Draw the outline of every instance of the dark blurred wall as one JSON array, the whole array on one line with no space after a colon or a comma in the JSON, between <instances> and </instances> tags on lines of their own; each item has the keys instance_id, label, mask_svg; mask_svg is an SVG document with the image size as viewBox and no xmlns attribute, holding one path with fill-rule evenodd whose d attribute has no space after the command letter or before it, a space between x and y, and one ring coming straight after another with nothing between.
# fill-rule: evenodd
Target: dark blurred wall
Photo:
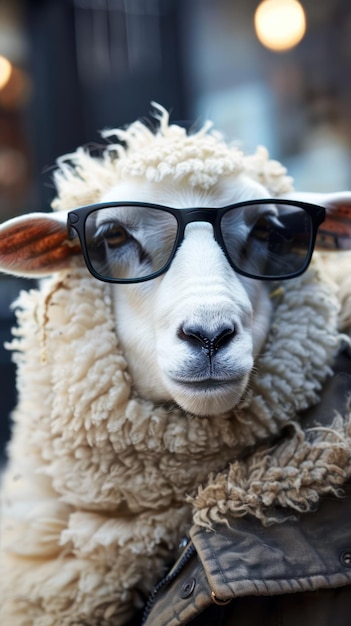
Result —
<instances>
[{"instance_id":1,"label":"dark blurred wall","mask_svg":"<svg viewBox=\"0 0 351 626\"><path fill-rule=\"evenodd\" d=\"M57 157L84 144L94 145L102 142L98 130L124 125L150 112L150 101L155 100L172 110L174 119L182 119L186 116L181 57L180 17L182 2L178 0L82 0L27 0L27 17L30 57L29 68L33 84L33 92L29 114L29 125L35 161L41 209L46 209L52 193L50 189L51 169Z\"/></svg>"}]
</instances>

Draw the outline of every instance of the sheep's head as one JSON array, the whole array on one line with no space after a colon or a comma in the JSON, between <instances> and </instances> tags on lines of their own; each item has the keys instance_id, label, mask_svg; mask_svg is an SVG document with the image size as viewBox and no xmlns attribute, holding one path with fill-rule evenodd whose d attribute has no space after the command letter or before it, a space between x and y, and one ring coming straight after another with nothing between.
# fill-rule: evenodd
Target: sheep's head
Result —
<instances>
[{"instance_id":1,"label":"sheep's head","mask_svg":"<svg viewBox=\"0 0 351 626\"><path fill-rule=\"evenodd\" d=\"M243 394L253 365L254 355L259 351L269 323L270 309L268 290L258 282L238 276L230 265L223 251L215 240L212 224L203 222L193 222L186 226L183 240L166 272L159 276L143 283L113 286L118 334L138 392L144 397L157 401L174 401L190 412L198 414L212 414L225 411L235 405ZM149 183L131 181L112 190L104 197L103 201L128 201L132 194L136 201L160 202L164 205L178 208L223 206L228 203L229 191L224 185L206 193L184 187L178 198L174 188L168 181ZM169 240L176 226L173 216L153 208L143 207L144 220L139 230L133 223L133 241L138 240L138 247L130 245L130 260L135 274L140 275L139 263L148 268L148 261L141 256L156 258L157 254L172 247ZM110 210L115 223L117 215L119 224L128 224L141 209L121 206ZM147 221L150 230L148 239L142 230ZM229 193L233 199L233 188Z\"/></svg>"},{"instance_id":2,"label":"sheep's head","mask_svg":"<svg viewBox=\"0 0 351 626\"><path fill-rule=\"evenodd\" d=\"M126 148L111 143L100 160L81 150L61 161L57 176L58 197L53 204L58 213L51 215L35 214L15 219L3 225L0 247L0 268L9 272L26 275L41 275L69 267L81 257L75 230L82 214L75 206L103 202L104 208L92 211L87 231L93 229L91 248L106 249L118 269L106 268L106 259L94 261L91 269L109 279L136 279L157 273L149 280L125 284L118 282L111 285L116 316L117 330L138 394L157 402L175 402L188 411L200 415L211 415L225 412L238 404L246 389L255 360L265 338L270 320L269 282L259 280L259 265L252 264L256 248L247 245L248 238L258 220L267 215L282 228L281 215L271 204L257 203L255 207L237 207L218 224L214 218L221 207L290 193L290 181L281 165L269 160L263 148L252 157L244 157L237 148L229 146L206 126L198 134L188 135L178 126L169 126L166 112L162 111L159 130L153 134L144 124L136 123L126 131L114 131L126 144ZM191 209L204 211L189 213L179 246L173 247L177 230L176 209ZM331 207L350 204L350 194L326 197L306 198ZM270 275L284 274L277 265ZM69 231L66 226L67 210L72 210L69 217ZM239 260L239 250L244 251L244 260ZM142 203L142 207L129 204Z\"/></svg>"}]
</instances>

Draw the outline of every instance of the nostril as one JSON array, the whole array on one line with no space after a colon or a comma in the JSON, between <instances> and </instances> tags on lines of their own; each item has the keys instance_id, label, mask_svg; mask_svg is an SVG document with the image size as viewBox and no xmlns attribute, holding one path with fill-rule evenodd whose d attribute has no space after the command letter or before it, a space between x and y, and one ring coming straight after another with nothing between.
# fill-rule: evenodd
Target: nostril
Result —
<instances>
[{"instance_id":1,"label":"nostril","mask_svg":"<svg viewBox=\"0 0 351 626\"><path fill-rule=\"evenodd\" d=\"M221 347L229 343L235 334L235 329L234 325L229 326L225 327L221 330L213 340L215 350L217 350Z\"/></svg>"},{"instance_id":2,"label":"nostril","mask_svg":"<svg viewBox=\"0 0 351 626\"><path fill-rule=\"evenodd\" d=\"M221 348L228 344L235 335L235 328L234 324L225 324L211 332L207 329L201 326L190 326L185 323L179 330L177 334L179 338L192 344L196 347L201 347L210 357Z\"/></svg>"},{"instance_id":3,"label":"nostril","mask_svg":"<svg viewBox=\"0 0 351 626\"><path fill-rule=\"evenodd\" d=\"M202 347L206 347L206 346L211 339L207 336L205 331L200 327L192 327L185 324L178 329L177 336L181 339L197 346L200 344Z\"/></svg>"}]
</instances>

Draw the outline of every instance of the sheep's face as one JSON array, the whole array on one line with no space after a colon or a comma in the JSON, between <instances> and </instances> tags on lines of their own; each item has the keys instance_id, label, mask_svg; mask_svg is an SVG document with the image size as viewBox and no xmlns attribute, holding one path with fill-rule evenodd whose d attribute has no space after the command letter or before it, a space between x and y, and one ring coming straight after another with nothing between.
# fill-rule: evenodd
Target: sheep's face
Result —
<instances>
[{"instance_id":1,"label":"sheep's face","mask_svg":"<svg viewBox=\"0 0 351 626\"><path fill-rule=\"evenodd\" d=\"M175 402L188 411L198 415L211 415L227 411L238 404L246 388L254 362L254 355L258 353L266 334L270 317L270 301L267 288L259 281L238 276L229 264L222 250L214 239L212 226L208 223L197 222L187 225L184 239L168 271L159 277L144 283L112 286L118 334L138 393L148 399L158 402ZM100 199L104 202L134 200L168 205L176 208L199 207L220 207L237 201L267 196L267 192L259 185L240 176L233 182L223 182L208 192L164 183L153 184L134 180L114 188ZM167 237L166 227L160 227L152 245L162 247L162 239Z\"/></svg>"}]
</instances>

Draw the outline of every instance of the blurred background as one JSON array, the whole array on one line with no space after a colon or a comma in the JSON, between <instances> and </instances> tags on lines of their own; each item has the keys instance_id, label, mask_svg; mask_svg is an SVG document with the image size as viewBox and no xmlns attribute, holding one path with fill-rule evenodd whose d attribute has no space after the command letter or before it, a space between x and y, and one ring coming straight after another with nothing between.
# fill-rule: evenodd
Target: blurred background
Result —
<instances>
[{"instance_id":1,"label":"blurred background","mask_svg":"<svg viewBox=\"0 0 351 626\"><path fill-rule=\"evenodd\" d=\"M150 114L152 99L170 109L174 121L203 121L210 118L229 139L237 139L244 151L253 151L258 144L266 145L272 157L282 161L294 178L296 189L321 191L351 189L351 6L349 0L215 0L0 0L0 221L30 211L48 211L54 194L52 175L57 157L83 144L98 152L102 143L98 130L124 125ZM0 277L0 457L9 436L9 415L16 401L14 368L2 344L10 339L14 318L9 307L19 290L30 286L32 282L4 276Z\"/></svg>"}]
</instances>

